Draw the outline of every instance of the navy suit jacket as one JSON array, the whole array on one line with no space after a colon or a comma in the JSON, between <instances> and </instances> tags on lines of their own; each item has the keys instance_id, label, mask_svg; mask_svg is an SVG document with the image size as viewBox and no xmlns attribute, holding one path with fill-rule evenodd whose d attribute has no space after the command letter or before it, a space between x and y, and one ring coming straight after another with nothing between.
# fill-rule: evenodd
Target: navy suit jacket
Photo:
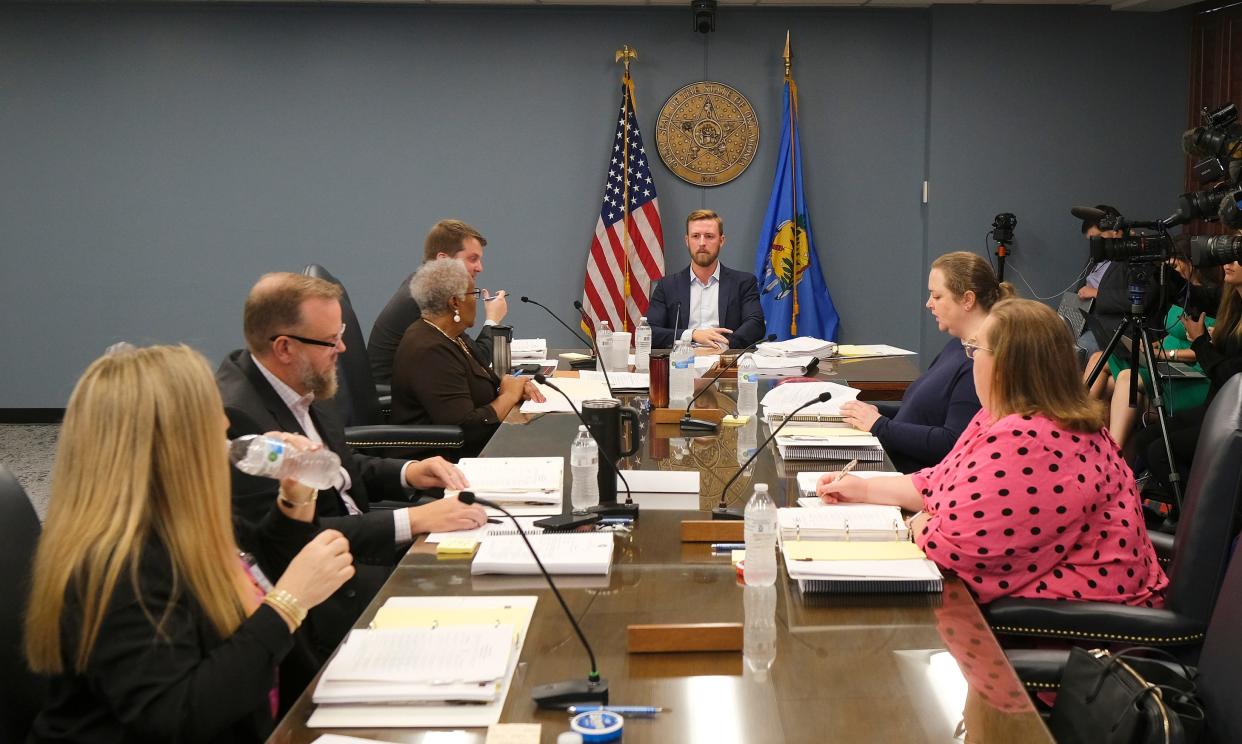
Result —
<instances>
[{"instance_id":1,"label":"navy suit jacket","mask_svg":"<svg viewBox=\"0 0 1242 744\"><path fill-rule=\"evenodd\" d=\"M729 336L730 348L745 348L765 337L766 327L756 279L752 274L731 269L721 264L718 297L718 316L722 327L731 329L733 333ZM653 348L671 348L675 340L688 326L688 316L691 309L690 292L691 268L687 268L660 279L653 290L647 316L653 332ZM677 326L675 333L673 326L675 322Z\"/></svg>"}]
</instances>

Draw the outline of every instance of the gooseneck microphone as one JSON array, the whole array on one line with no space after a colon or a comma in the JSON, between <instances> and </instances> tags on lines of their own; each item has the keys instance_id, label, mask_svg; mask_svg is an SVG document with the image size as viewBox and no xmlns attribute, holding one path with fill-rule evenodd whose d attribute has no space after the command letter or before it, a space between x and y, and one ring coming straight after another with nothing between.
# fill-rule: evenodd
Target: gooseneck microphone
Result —
<instances>
[{"instance_id":1,"label":"gooseneck microphone","mask_svg":"<svg viewBox=\"0 0 1242 744\"><path fill-rule=\"evenodd\" d=\"M626 500L624 504L602 504L594 510L602 516L629 516L637 519L639 511L639 505L633 502L631 488L611 454L604 452L603 447L598 447L599 439L590 425L583 416L571 398L562 390L541 373L537 373L534 377L535 381L556 391L564 397L581 422L596 441L598 453L621 481L626 491Z\"/></svg>"},{"instance_id":2,"label":"gooseneck microphone","mask_svg":"<svg viewBox=\"0 0 1242 744\"><path fill-rule=\"evenodd\" d=\"M598 347L596 343L596 333L590 334L591 342L590 347L597 360L597 368L602 371L610 396L615 398L609 378L607 368L607 361L601 355ZM581 301L575 300L573 304L585 324L593 327L590 317L586 313Z\"/></svg>"},{"instance_id":3,"label":"gooseneck microphone","mask_svg":"<svg viewBox=\"0 0 1242 744\"><path fill-rule=\"evenodd\" d=\"M730 369L739 363L742 356L755 351L761 343L776 341L776 334L770 334L765 338L755 342L737 354L729 363L721 367L713 377L691 398L679 423L680 429L695 431L715 431L719 428L716 423L702 419L691 417L690 413L693 403L701 396Z\"/></svg>"},{"instance_id":4,"label":"gooseneck microphone","mask_svg":"<svg viewBox=\"0 0 1242 744\"><path fill-rule=\"evenodd\" d=\"M559 316L546 306L541 303L526 296L523 296L519 299L524 303L533 304L541 308L583 343L589 349L592 345L574 329L562 320Z\"/></svg>"},{"instance_id":5,"label":"gooseneck microphone","mask_svg":"<svg viewBox=\"0 0 1242 744\"><path fill-rule=\"evenodd\" d=\"M587 653L590 661L590 672L585 680L569 680L532 687L532 698L539 708L562 709L574 704L593 703L603 705L608 703L608 682L600 677L593 651L582 630L553 581L518 521L511 513L497 503L478 497L471 491L460 491L457 499L464 504L477 504L500 511L512 521L556 598Z\"/></svg>"},{"instance_id":6,"label":"gooseneck microphone","mask_svg":"<svg viewBox=\"0 0 1242 744\"><path fill-rule=\"evenodd\" d=\"M826 402L832 398L832 394L826 391L799 406L786 416L783 420L726 483L721 492L718 505L713 509L712 516L713 520L738 520L743 519L744 515L729 510L725 499L728 489L745 470L789 422L793 420L794 415L806 408L817 403Z\"/></svg>"}]
</instances>

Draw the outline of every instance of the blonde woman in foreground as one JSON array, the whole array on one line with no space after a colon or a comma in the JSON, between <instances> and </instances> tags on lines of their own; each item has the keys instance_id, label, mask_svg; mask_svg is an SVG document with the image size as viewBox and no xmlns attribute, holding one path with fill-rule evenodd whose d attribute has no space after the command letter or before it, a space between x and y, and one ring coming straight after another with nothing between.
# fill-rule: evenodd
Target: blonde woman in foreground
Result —
<instances>
[{"instance_id":1,"label":"blonde woman in foreground","mask_svg":"<svg viewBox=\"0 0 1242 744\"><path fill-rule=\"evenodd\" d=\"M258 527L233 526L225 435L228 423L210 369L198 353L183 347L122 348L95 361L79 380L67 407L53 472L49 513L35 559L32 594L26 616L26 654L33 670L51 676L48 700L32 727L30 741L118 742L123 741L261 742L271 731L277 711L277 667L295 645L294 634L306 614L349 579L354 571L347 541L337 531L319 531L313 523L315 492L292 481L283 482L278 500ZM239 553L239 543L258 559ZM272 588L263 576L278 579Z\"/></svg>"}]
</instances>

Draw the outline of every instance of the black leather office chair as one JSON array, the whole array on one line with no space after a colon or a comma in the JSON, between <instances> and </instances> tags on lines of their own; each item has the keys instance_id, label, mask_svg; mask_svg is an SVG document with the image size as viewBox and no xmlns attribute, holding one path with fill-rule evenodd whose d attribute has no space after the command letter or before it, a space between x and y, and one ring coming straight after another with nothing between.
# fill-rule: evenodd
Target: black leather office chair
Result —
<instances>
[{"instance_id":1,"label":"black leather office chair","mask_svg":"<svg viewBox=\"0 0 1242 744\"><path fill-rule=\"evenodd\" d=\"M1205 739L1199 744L1235 744L1242 741L1242 707L1237 704L1237 692L1242 686L1242 559L1234 559L1231 563L1209 623L1198 666L1198 690L1205 714ZM1028 689L1034 691L1049 691L1059 689L1060 676L1068 660L1069 650L1022 649L1006 651L1007 656Z\"/></svg>"},{"instance_id":2,"label":"black leather office chair","mask_svg":"<svg viewBox=\"0 0 1242 744\"><path fill-rule=\"evenodd\" d=\"M31 723L41 707L45 693L45 681L28 670L23 649L23 632L24 610L28 600L33 556L41 530L40 523L27 495L10 471L0 464L0 576L4 577L0 584L0 679L4 680L4 700L0 707L0 741L11 742L24 741Z\"/></svg>"},{"instance_id":3,"label":"black leather office chair","mask_svg":"<svg viewBox=\"0 0 1242 744\"><path fill-rule=\"evenodd\" d=\"M1031 636L1094 643L1125 643L1167 647L1191 661L1201 646L1228 563L1242 483L1242 374L1229 381L1216 396L1206 414L1189 478L1171 564L1165 608L1157 609L1102 603L1006 598L995 601L984 610L993 631L999 635Z\"/></svg>"},{"instance_id":4,"label":"black leather office chair","mask_svg":"<svg viewBox=\"0 0 1242 744\"><path fill-rule=\"evenodd\" d=\"M308 264L301 273L331 282L341 287L342 318L345 325L345 352L337 356L338 390L334 402L346 425L346 440L354 449L384 456L401 457L424 457L437 454L456 460L464 444L464 436L460 427L436 425L395 425L387 423L387 410L381 403L371 372L362 330L344 285L320 264Z\"/></svg>"}]
</instances>

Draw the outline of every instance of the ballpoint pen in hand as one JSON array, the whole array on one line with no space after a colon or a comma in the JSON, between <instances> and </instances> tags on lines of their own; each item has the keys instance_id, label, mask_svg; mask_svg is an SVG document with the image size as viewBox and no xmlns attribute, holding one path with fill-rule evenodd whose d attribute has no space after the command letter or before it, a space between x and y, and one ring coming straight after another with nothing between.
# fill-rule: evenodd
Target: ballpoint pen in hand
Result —
<instances>
[{"instance_id":1,"label":"ballpoint pen in hand","mask_svg":"<svg viewBox=\"0 0 1242 744\"><path fill-rule=\"evenodd\" d=\"M858 464L859 460L855 458L845 465L834 480L833 482L840 480L850 473Z\"/></svg>"}]
</instances>

